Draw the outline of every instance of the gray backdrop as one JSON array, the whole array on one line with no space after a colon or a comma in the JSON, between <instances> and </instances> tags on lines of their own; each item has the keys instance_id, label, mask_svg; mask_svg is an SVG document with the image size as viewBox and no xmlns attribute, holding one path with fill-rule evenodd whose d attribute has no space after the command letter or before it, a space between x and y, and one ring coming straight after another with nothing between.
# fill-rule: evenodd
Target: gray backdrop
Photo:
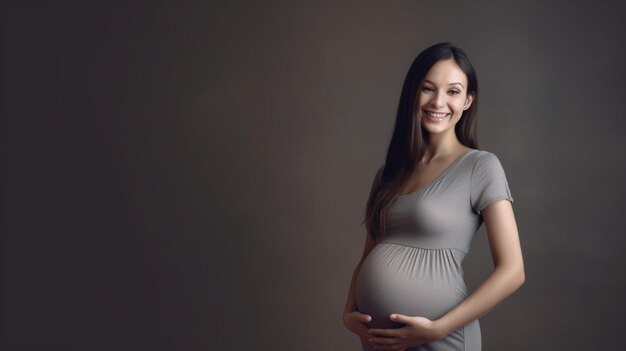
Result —
<instances>
[{"instance_id":1,"label":"gray backdrop","mask_svg":"<svg viewBox=\"0 0 626 351\"><path fill-rule=\"evenodd\" d=\"M477 70L480 84L479 137L481 147L498 155L508 174L525 257L527 280L522 289L482 319L484 350L625 350L625 233L623 225L626 72L624 2L494 1L232 1L165 2L95 1L16 1L3 4L3 125L2 129L3 183L3 339L7 350L359 350L358 339L344 328L341 319L350 277L362 251L365 229L361 223L372 176L385 157L404 75L416 54L430 44L448 40L466 49ZM489 274L492 262L482 229L465 264L467 283L474 288Z\"/></svg>"}]
</instances>

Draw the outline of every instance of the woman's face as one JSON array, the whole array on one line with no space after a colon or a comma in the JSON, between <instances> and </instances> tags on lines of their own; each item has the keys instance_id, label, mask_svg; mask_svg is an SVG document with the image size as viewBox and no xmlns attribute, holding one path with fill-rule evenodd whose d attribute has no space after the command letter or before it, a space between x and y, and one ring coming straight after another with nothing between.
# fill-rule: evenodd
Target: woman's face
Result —
<instances>
[{"instance_id":1,"label":"woman's face","mask_svg":"<svg viewBox=\"0 0 626 351\"><path fill-rule=\"evenodd\" d=\"M465 109L469 108L473 100L472 96L467 94L467 78L465 74L453 59L448 59L437 62L428 72L423 81L418 93L418 115L423 129L430 134L454 133L454 127L460 119L462 114Z\"/></svg>"}]
</instances>

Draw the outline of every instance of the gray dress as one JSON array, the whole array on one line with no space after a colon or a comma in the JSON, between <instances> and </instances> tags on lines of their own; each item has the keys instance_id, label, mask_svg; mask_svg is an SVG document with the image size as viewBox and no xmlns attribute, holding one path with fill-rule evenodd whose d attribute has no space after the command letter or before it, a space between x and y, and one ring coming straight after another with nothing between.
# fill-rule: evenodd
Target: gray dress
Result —
<instances>
[{"instance_id":1,"label":"gray dress","mask_svg":"<svg viewBox=\"0 0 626 351\"><path fill-rule=\"evenodd\" d=\"M503 199L513 201L503 169L497 157L486 151L471 149L458 158L436 179L421 189L406 195L399 195L392 203L386 215L386 234L376 238L377 244L369 253L363 262L357 281L356 300L358 310L371 315L373 319L369 326L375 328L395 328L403 325L391 321L388 316L393 313L437 319L441 317L468 297L461 264L470 247L470 242L482 223L481 210L491 203ZM410 350L465 351L477 351L481 349L481 337L479 324L476 320L442 339ZM383 169L381 165L375 177L371 190L380 182ZM361 338L363 350L373 350L372 344Z\"/></svg>"}]
</instances>

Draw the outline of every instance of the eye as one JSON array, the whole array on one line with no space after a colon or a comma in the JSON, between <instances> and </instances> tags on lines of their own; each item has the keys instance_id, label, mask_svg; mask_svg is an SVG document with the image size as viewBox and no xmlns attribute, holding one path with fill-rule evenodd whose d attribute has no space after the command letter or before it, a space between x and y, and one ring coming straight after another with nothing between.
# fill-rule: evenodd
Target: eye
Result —
<instances>
[{"instance_id":1,"label":"eye","mask_svg":"<svg viewBox=\"0 0 626 351\"><path fill-rule=\"evenodd\" d=\"M434 90L433 88L425 86L423 86L422 89L423 92L433 92Z\"/></svg>"},{"instance_id":2,"label":"eye","mask_svg":"<svg viewBox=\"0 0 626 351\"><path fill-rule=\"evenodd\" d=\"M448 93L452 95L455 95L460 94L460 91L455 89L451 89L453 90L449 90Z\"/></svg>"}]
</instances>

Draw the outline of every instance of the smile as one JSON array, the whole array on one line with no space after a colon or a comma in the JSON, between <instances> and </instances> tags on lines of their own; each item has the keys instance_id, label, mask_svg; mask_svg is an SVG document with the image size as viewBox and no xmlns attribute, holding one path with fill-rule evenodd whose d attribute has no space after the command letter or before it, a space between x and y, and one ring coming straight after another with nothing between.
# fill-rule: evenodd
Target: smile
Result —
<instances>
[{"instance_id":1,"label":"smile","mask_svg":"<svg viewBox=\"0 0 626 351\"><path fill-rule=\"evenodd\" d=\"M426 113L429 117L441 119L446 117L450 115L450 113L435 113L430 111L426 111Z\"/></svg>"}]
</instances>

